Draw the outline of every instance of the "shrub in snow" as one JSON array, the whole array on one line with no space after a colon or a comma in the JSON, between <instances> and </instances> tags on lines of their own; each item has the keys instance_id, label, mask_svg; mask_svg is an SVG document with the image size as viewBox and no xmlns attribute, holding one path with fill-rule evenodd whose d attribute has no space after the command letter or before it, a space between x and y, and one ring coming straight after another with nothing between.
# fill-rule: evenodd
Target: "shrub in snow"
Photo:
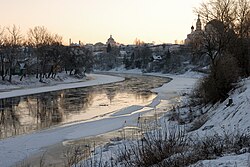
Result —
<instances>
[{"instance_id":1,"label":"shrub in snow","mask_svg":"<svg viewBox=\"0 0 250 167\"><path fill-rule=\"evenodd\" d=\"M193 98L198 98L202 104L203 103L207 104L210 103L215 103L221 100L225 100L228 96L228 92L237 86L233 83L236 83L240 75L239 73L239 69L235 63L236 61L234 57L230 56L225 56L220 58L217 62L217 64L211 67L211 73L200 81L198 86L197 87L194 91Z\"/></svg>"}]
</instances>

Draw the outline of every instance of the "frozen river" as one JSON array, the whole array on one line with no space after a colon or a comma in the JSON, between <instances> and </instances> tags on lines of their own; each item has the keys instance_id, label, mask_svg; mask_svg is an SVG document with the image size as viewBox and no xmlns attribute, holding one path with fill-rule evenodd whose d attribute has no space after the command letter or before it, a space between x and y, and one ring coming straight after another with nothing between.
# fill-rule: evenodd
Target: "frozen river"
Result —
<instances>
[{"instance_id":1,"label":"frozen river","mask_svg":"<svg viewBox=\"0 0 250 167\"><path fill-rule=\"evenodd\" d=\"M137 75L121 75L126 78L125 81L110 84L73 89L69 89L38 94L32 95L9 98L4 99L0 99L0 137L1 139L18 135L25 134L44 129L69 123L91 120L109 113L112 113L131 106L145 106L151 103L152 101L157 95L149 90L162 86L165 83L169 81L169 79L160 77Z\"/></svg>"}]
</instances>

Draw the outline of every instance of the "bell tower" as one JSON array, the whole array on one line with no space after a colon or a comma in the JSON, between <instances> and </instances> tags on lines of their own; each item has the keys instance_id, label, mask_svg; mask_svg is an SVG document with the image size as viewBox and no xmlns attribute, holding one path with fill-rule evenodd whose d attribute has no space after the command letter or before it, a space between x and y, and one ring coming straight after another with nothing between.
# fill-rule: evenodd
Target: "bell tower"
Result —
<instances>
[{"instance_id":1,"label":"bell tower","mask_svg":"<svg viewBox=\"0 0 250 167\"><path fill-rule=\"evenodd\" d=\"M200 15L198 15L198 18L196 24L196 31L201 31L201 24Z\"/></svg>"}]
</instances>

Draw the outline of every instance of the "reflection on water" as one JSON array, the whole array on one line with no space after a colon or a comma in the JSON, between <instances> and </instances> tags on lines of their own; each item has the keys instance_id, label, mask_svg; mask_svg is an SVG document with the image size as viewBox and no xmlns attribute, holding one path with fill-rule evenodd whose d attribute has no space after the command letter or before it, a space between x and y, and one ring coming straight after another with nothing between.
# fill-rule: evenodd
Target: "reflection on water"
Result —
<instances>
[{"instance_id":1,"label":"reflection on water","mask_svg":"<svg viewBox=\"0 0 250 167\"><path fill-rule=\"evenodd\" d=\"M3 99L0 99L0 138L4 138L26 133L29 133L38 130L48 128L55 125L90 119L99 116L133 105L145 105L150 103L157 95L149 91L151 89L160 86L169 80L163 78L148 76L128 76L125 81L117 83L99 86L88 87L86 88L70 89L27 96Z\"/></svg>"}]
</instances>

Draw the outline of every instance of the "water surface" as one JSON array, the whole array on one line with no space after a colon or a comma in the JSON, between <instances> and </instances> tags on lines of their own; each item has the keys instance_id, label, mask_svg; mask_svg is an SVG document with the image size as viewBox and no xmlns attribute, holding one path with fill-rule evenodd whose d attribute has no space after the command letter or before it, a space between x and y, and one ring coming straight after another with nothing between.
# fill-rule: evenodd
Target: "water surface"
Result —
<instances>
[{"instance_id":1,"label":"water surface","mask_svg":"<svg viewBox=\"0 0 250 167\"><path fill-rule=\"evenodd\" d=\"M140 105L144 106L151 103L151 102L157 95L149 90L159 87L170 79L151 76L135 75L124 75L125 81L111 84L74 89L70 89L25 96L4 99L0 99L0 137L1 139L17 135L29 133L54 126L73 122L77 122L87 120L93 118L112 112L120 110L120 109L134 105Z\"/></svg>"}]
</instances>

